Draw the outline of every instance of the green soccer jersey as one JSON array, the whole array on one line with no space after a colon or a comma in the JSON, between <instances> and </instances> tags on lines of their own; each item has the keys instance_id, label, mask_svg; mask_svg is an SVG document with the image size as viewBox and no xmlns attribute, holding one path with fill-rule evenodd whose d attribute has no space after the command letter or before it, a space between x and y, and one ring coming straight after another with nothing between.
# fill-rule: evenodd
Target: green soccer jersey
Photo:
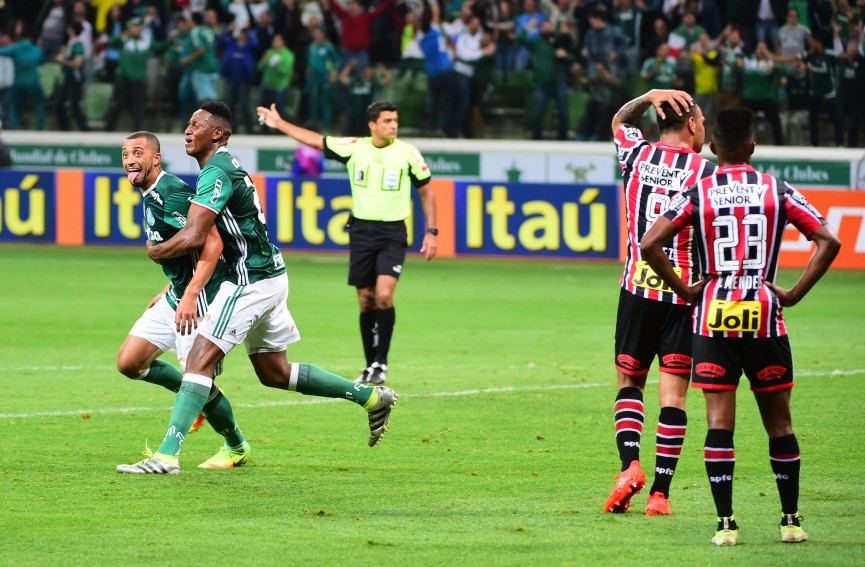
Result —
<instances>
[{"instance_id":1,"label":"green soccer jersey","mask_svg":"<svg viewBox=\"0 0 865 567\"><path fill-rule=\"evenodd\" d=\"M352 213L356 218L378 221L403 221L411 215L411 185L421 187L430 181L431 173L422 155L414 146L397 139L381 149L373 145L371 137L357 138L336 138L327 136L324 140L325 157L339 161L347 166L352 192Z\"/></svg>"},{"instance_id":2,"label":"green soccer jersey","mask_svg":"<svg viewBox=\"0 0 865 567\"><path fill-rule=\"evenodd\" d=\"M180 178L162 171L154 184L142 194L143 210L143 227L149 241L156 244L169 240L184 226L192 197L196 192ZM192 278L199 254L195 252L190 254L160 261L163 271L171 283L165 298L175 310ZM220 259L211 277L198 298L198 315L202 316L210 302L215 296L228 271L224 262Z\"/></svg>"},{"instance_id":3,"label":"green soccer jersey","mask_svg":"<svg viewBox=\"0 0 865 567\"><path fill-rule=\"evenodd\" d=\"M835 66L836 58L833 53L825 52L820 53L812 53L807 58L809 74L810 94L811 98L826 99L836 97L835 72Z\"/></svg>"},{"instance_id":4,"label":"green soccer jersey","mask_svg":"<svg viewBox=\"0 0 865 567\"><path fill-rule=\"evenodd\" d=\"M219 62L216 52L216 38L213 30L206 26L200 25L193 28L189 33L186 40L188 45L186 52L191 53L199 49L203 49L203 54L190 63L190 70L205 73L217 73L219 70Z\"/></svg>"},{"instance_id":5,"label":"green soccer jersey","mask_svg":"<svg viewBox=\"0 0 865 567\"><path fill-rule=\"evenodd\" d=\"M743 86L742 93L744 99L759 100L777 100L777 93L778 81L783 68L770 59L761 59L754 56L745 58L742 73Z\"/></svg>"},{"instance_id":6,"label":"green soccer jersey","mask_svg":"<svg viewBox=\"0 0 865 567\"><path fill-rule=\"evenodd\" d=\"M245 285L283 274L286 270L282 255L269 239L265 216L254 183L238 161L226 148L222 147L211 157L198 176L196 191L192 202L217 213L216 225L224 245L223 255L229 267L228 280L240 285Z\"/></svg>"}]
</instances>

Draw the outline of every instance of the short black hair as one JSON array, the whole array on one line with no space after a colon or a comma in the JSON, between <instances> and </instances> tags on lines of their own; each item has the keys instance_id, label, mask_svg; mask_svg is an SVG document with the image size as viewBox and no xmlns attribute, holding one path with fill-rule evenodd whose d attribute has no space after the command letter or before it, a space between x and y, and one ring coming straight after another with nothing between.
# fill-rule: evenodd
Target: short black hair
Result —
<instances>
[{"instance_id":1,"label":"short black hair","mask_svg":"<svg viewBox=\"0 0 865 567\"><path fill-rule=\"evenodd\" d=\"M126 140L129 140L143 138L147 141L148 145L156 152L160 152L161 148L160 141L156 135L148 131L137 131L127 136Z\"/></svg>"},{"instance_id":2,"label":"short black hair","mask_svg":"<svg viewBox=\"0 0 865 567\"><path fill-rule=\"evenodd\" d=\"M396 112L398 109L396 104L390 101L384 100L380 101L376 101L369 105L366 111L369 122L376 122L383 111L389 111Z\"/></svg>"},{"instance_id":3,"label":"short black hair","mask_svg":"<svg viewBox=\"0 0 865 567\"><path fill-rule=\"evenodd\" d=\"M69 28L71 28L76 35L81 35L83 31L83 25L80 21L74 21L69 24Z\"/></svg>"},{"instance_id":4,"label":"short black hair","mask_svg":"<svg viewBox=\"0 0 865 567\"><path fill-rule=\"evenodd\" d=\"M744 149L753 139L753 111L740 105L719 111L716 118L713 140L715 144L720 146L725 153L735 153L738 147Z\"/></svg>"},{"instance_id":5,"label":"short black hair","mask_svg":"<svg viewBox=\"0 0 865 567\"><path fill-rule=\"evenodd\" d=\"M678 131L686 126L690 118L697 118L696 112L697 105L693 104L688 107L687 110L683 110L681 115L678 114L677 109L682 110L677 103L675 107L670 102L664 102L661 106L661 110L664 115L664 119L659 116L657 120L659 132L663 133L669 130Z\"/></svg>"},{"instance_id":6,"label":"short black hair","mask_svg":"<svg viewBox=\"0 0 865 567\"><path fill-rule=\"evenodd\" d=\"M233 127L233 123L231 110L224 102L212 100L205 100L200 106L199 108L208 112L224 122L222 126L225 131L227 137L232 133Z\"/></svg>"}]
</instances>

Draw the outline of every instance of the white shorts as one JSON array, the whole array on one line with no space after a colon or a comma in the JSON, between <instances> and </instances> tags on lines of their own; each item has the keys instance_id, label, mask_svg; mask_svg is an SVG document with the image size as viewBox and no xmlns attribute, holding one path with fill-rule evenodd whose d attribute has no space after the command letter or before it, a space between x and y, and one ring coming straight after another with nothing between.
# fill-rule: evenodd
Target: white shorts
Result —
<instances>
[{"instance_id":1,"label":"white shorts","mask_svg":"<svg viewBox=\"0 0 865 567\"><path fill-rule=\"evenodd\" d=\"M195 330L192 334L182 335L176 331L175 316L176 314L163 294L154 306L146 310L142 316L137 320L130 331L129 335L145 339L164 352L176 351L178 360L182 368L185 368L186 359L196 335Z\"/></svg>"},{"instance_id":2,"label":"white shorts","mask_svg":"<svg viewBox=\"0 0 865 567\"><path fill-rule=\"evenodd\" d=\"M288 345L299 341L301 336L287 306L288 292L289 288L287 274L241 286L228 282L223 282L216 296L211 303L199 326L198 332L215 344L226 354L243 341L248 354L284 351Z\"/></svg>"}]
</instances>

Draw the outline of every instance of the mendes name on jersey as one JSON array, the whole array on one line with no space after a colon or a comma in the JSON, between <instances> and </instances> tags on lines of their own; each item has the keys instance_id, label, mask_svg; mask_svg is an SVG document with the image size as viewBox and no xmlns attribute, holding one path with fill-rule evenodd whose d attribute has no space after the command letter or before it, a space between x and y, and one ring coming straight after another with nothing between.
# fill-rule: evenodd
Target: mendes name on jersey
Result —
<instances>
[{"instance_id":1,"label":"mendes name on jersey","mask_svg":"<svg viewBox=\"0 0 865 567\"><path fill-rule=\"evenodd\" d=\"M143 217L143 227L148 240L155 245L172 238L185 224L191 200L196 192L179 178L163 171L152 186L142 193ZM175 310L193 276L199 255L197 251L184 256L164 259L159 262L170 283L166 298L171 307ZM209 303L215 296L227 273L227 268L224 262L220 259L211 277L197 299L198 316L203 316Z\"/></svg>"},{"instance_id":2,"label":"mendes name on jersey","mask_svg":"<svg viewBox=\"0 0 865 567\"><path fill-rule=\"evenodd\" d=\"M695 246L700 258L700 271L708 281L694 310L693 332L702 336L739 338L744 337L762 338L786 335L786 328L778 298L764 283L775 283L779 253L785 228L789 222L808 238L827 221L811 206L802 194L786 183L779 183L773 176L757 171L747 165L721 166L715 174L707 178L674 199L665 215L680 230L693 229Z\"/></svg>"},{"instance_id":3,"label":"mendes name on jersey","mask_svg":"<svg viewBox=\"0 0 865 567\"><path fill-rule=\"evenodd\" d=\"M685 305L685 301L676 296L643 259L639 247L640 240L655 220L665 212L673 197L698 181L714 172L716 166L690 149L650 143L645 139L640 129L629 125L622 125L616 133L614 140L622 173L628 238L626 258L620 284L628 292L647 299ZM690 284L696 283L692 268L697 263L691 243L690 232L681 232L663 247L672 264L677 275Z\"/></svg>"},{"instance_id":4,"label":"mendes name on jersey","mask_svg":"<svg viewBox=\"0 0 865 567\"><path fill-rule=\"evenodd\" d=\"M217 213L216 225L223 242L223 256L226 260L229 270L228 280L239 285L245 285L285 273L286 269L282 255L269 239L265 216L254 183L235 157L222 146L205 165L198 177L196 192L192 202Z\"/></svg>"},{"instance_id":5,"label":"mendes name on jersey","mask_svg":"<svg viewBox=\"0 0 865 567\"><path fill-rule=\"evenodd\" d=\"M352 193L352 213L356 218L375 221L400 221L409 217L412 211L411 200L411 186L421 187L431 180L431 172L419 150L412 145L397 139L385 147L379 148L372 144L372 137L356 138L344 138L324 137L325 157L339 161L347 166Z\"/></svg>"}]
</instances>

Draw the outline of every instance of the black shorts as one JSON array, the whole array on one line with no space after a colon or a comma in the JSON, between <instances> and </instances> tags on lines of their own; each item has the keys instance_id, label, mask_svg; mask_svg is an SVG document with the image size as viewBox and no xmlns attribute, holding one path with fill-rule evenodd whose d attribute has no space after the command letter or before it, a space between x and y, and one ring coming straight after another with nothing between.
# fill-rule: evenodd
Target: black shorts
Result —
<instances>
[{"instance_id":1,"label":"black shorts","mask_svg":"<svg viewBox=\"0 0 865 567\"><path fill-rule=\"evenodd\" d=\"M793 388L793 361L788 336L768 338L719 338L697 335L693 336L693 353L694 361L691 386L708 390L736 390L743 371L751 383L752 392L760 393Z\"/></svg>"},{"instance_id":2,"label":"black shorts","mask_svg":"<svg viewBox=\"0 0 865 567\"><path fill-rule=\"evenodd\" d=\"M615 366L618 371L630 376L646 376L655 357L659 359L659 370L663 372L688 377L691 370L692 307L688 305L679 305L667 302L654 301L633 295L622 288L618 305L615 340Z\"/></svg>"},{"instance_id":3,"label":"black shorts","mask_svg":"<svg viewBox=\"0 0 865 567\"><path fill-rule=\"evenodd\" d=\"M378 275L388 275L398 279L401 273L408 245L405 221L388 222L374 221L352 218L350 222L349 234L350 238L350 255L348 284L355 287L374 287Z\"/></svg>"}]
</instances>

